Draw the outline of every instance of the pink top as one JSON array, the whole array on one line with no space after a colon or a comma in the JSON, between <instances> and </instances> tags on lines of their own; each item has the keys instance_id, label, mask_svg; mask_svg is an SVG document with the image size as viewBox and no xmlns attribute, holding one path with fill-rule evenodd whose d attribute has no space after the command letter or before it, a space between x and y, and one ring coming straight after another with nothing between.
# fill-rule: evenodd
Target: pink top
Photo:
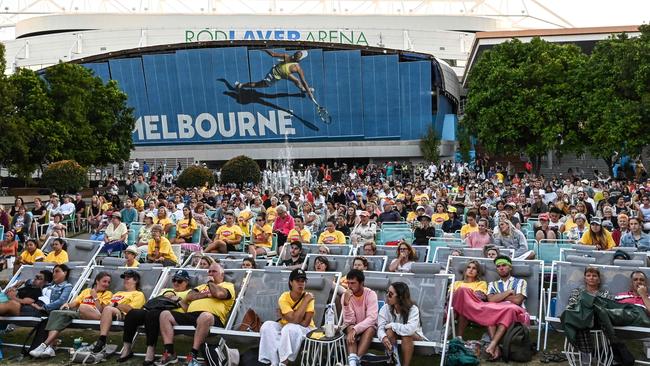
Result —
<instances>
[{"instance_id":1,"label":"pink top","mask_svg":"<svg viewBox=\"0 0 650 366\"><path fill-rule=\"evenodd\" d=\"M645 307L642 297L633 292L629 291L628 292L624 292L620 293L615 296L615 299L618 303L629 304L639 305Z\"/></svg>"},{"instance_id":2,"label":"pink top","mask_svg":"<svg viewBox=\"0 0 650 366\"><path fill-rule=\"evenodd\" d=\"M378 301L377 294L372 290L366 287L362 296L361 297L351 296L348 306L344 306L344 296L341 296L341 302L343 310L344 321L344 325L352 325L356 332L356 334L360 334L370 327L376 328L378 316Z\"/></svg>"},{"instance_id":3,"label":"pink top","mask_svg":"<svg viewBox=\"0 0 650 366\"><path fill-rule=\"evenodd\" d=\"M287 213L283 217L279 215L277 217L274 222L273 229L274 231L278 231L285 235L289 235L288 234L294 227L295 226L293 217Z\"/></svg>"},{"instance_id":4,"label":"pink top","mask_svg":"<svg viewBox=\"0 0 650 366\"><path fill-rule=\"evenodd\" d=\"M477 231L469 234L466 240L468 245L473 248L482 248L491 243L492 239L489 233L481 234L481 233Z\"/></svg>"}]
</instances>

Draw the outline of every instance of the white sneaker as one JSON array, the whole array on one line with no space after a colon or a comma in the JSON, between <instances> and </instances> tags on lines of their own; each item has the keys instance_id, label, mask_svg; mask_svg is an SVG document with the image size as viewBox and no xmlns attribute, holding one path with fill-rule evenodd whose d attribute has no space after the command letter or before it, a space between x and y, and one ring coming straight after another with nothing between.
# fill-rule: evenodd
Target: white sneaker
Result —
<instances>
[{"instance_id":1,"label":"white sneaker","mask_svg":"<svg viewBox=\"0 0 650 366\"><path fill-rule=\"evenodd\" d=\"M50 346L47 346L45 350L43 352L40 357L43 358L51 358L56 356L55 350Z\"/></svg>"},{"instance_id":2,"label":"white sneaker","mask_svg":"<svg viewBox=\"0 0 650 366\"><path fill-rule=\"evenodd\" d=\"M242 83L241 83L238 81L237 80L234 84L235 88L237 89L241 89Z\"/></svg>"},{"instance_id":3,"label":"white sneaker","mask_svg":"<svg viewBox=\"0 0 650 366\"><path fill-rule=\"evenodd\" d=\"M40 358L43 353L48 346L43 343L41 343L38 347L29 352L29 355L35 358Z\"/></svg>"}]
</instances>

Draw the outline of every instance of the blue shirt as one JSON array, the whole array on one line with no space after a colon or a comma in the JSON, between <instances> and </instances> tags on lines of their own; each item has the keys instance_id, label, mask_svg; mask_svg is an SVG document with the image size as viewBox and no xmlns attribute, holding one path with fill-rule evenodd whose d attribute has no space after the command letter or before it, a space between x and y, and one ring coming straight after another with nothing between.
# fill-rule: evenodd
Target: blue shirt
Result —
<instances>
[{"instance_id":1,"label":"blue shirt","mask_svg":"<svg viewBox=\"0 0 650 366\"><path fill-rule=\"evenodd\" d=\"M638 240L637 240L631 232L627 232L621 237L620 242L620 247L636 247L640 251L646 251L650 250L650 236L642 231Z\"/></svg>"}]
</instances>

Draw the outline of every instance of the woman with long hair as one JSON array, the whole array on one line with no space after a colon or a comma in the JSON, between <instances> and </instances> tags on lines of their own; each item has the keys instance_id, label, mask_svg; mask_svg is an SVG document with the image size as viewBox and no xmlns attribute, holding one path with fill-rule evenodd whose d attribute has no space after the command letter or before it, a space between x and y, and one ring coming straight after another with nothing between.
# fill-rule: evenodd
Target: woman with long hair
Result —
<instances>
[{"instance_id":1,"label":"woman with long hair","mask_svg":"<svg viewBox=\"0 0 650 366\"><path fill-rule=\"evenodd\" d=\"M194 232L198 229L198 225L196 220L192 216L192 210L188 206L184 206L182 210L184 218L176 223L176 236L173 240L173 243L176 244L191 243Z\"/></svg>"},{"instance_id":2,"label":"woman with long hair","mask_svg":"<svg viewBox=\"0 0 650 366\"><path fill-rule=\"evenodd\" d=\"M463 274L462 280L454 282L453 291L455 291L461 287L471 289L479 299L486 300L488 291L487 282L483 280L483 269L480 263L476 260L470 260L467 264ZM457 317L458 325L457 332L458 336L462 338L464 334L464 331L469 323L468 319L458 312Z\"/></svg>"},{"instance_id":3,"label":"woman with long hair","mask_svg":"<svg viewBox=\"0 0 650 366\"><path fill-rule=\"evenodd\" d=\"M414 341L427 340L422 330L419 309L411 298L409 288L407 284L403 282L395 282L390 285L386 294L386 304L379 310L377 335L388 352L392 353L394 349L398 345L397 340L401 338L401 348L400 353L402 357L401 365L409 366L414 352Z\"/></svg>"},{"instance_id":4,"label":"woman with long hair","mask_svg":"<svg viewBox=\"0 0 650 366\"><path fill-rule=\"evenodd\" d=\"M412 246L405 241L401 241L397 246L396 250L397 258L393 259L389 266L388 271L391 272L410 272L412 264L416 261L416 253Z\"/></svg>"},{"instance_id":5,"label":"woman with long hair","mask_svg":"<svg viewBox=\"0 0 650 366\"><path fill-rule=\"evenodd\" d=\"M585 231L582 237L579 241L579 244L595 246L596 250L607 250L615 247L616 245L610 232L602 226L601 218L594 217L591 221L589 226L589 230Z\"/></svg>"}]
</instances>

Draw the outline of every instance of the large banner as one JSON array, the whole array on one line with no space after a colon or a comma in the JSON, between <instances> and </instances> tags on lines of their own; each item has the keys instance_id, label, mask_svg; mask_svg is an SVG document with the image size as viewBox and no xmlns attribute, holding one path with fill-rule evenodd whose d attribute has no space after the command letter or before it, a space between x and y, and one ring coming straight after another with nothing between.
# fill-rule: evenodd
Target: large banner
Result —
<instances>
[{"instance_id":1,"label":"large banner","mask_svg":"<svg viewBox=\"0 0 650 366\"><path fill-rule=\"evenodd\" d=\"M244 47L180 50L173 52L84 64L105 80L114 79L127 94L129 103L135 110L136 122L133 138L136 145L155 144L176 144L261 142L288 139L294 141L337 139L344 140L419 139L433 122L432 93L432 61L400 61L397 55L380 55L362 56L359 50L325 51L318 49L295 50L275 49L249 49Z\"/></svg>"}]
</instances>

